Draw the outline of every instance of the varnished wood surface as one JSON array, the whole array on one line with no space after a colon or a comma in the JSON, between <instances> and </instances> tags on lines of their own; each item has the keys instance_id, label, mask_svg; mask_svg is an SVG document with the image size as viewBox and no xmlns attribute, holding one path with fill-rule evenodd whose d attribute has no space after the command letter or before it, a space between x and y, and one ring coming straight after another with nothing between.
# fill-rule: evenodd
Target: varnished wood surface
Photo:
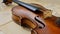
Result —
<instances>
[{"instance_id":1,"label":"varnished wood surface","mask_svg":"<svg viewBox=\"0 0 60 34\"><path fill-rule=\"evenodd\" d=\"M39 28L35 28L35 30L38 32L38 34L60 34L60 28L57 27L57 25L55 24L55 21L56 21L57 17L56 16L52 16L53 17L47 18L45 19L42 17L44 20L46 24L45 28L42 29L39 29ZM27 10L19 6L15 7L15 9L14 8L12 10L15 10L16 9L16 11L15 12L19 11L18 9L20 9L20 12L22 9L23 11L27 11ZM44 7L40 6L42 9L40 9L43 10L42 13L43 11L47 11L47 9L45 9ZM29 26L32 26L32 25L29 25ZM41 15L39 14L40 17ZM20 7L20 8L17 7ZM14 14L14 11L13 11ZM26 16L24 15L24 16ZM37 5L37 4L36 4ZM44 10L43 9L44 9ZM28 10L29 11L29 10ZM15 14L16 15L16 14ZM43 15L42 15L43 16ZM27 16L28 17L28 16ZM13 18L14 18L14 17ZM27 21L26 21L27 22ZM26 23L27 24L27 23ZM29 23L30 24L30 23ZM34 26L33 26L34 27ZM33 33L33 32L32 33Z\"/></svg>"},{"instance_id":2,"label":"varnished wood surface","mask_svg":"<svg viewBox=\"0 0 60 34\"><path fill-rule=\"evenodd\" d=\"M52 15L52 17L44 19L45 23L46 23L46 27L42 29L37 28L35 29L38 33L39 34L60 34L60 25L58 28L58 24L57 26L56 21L58 17ZM36 6L40 7L38 6L42 7L40 8L44 10L44 8L46 12L47 9L42 6L38 5L37 3ZM41 14L37 14L40 16L43 18L43 15Z\"/></svg>"},{"instance_id":3,"label":"varnished wood surface","mask_svg":"<svg viewBox=\"0 0 60 34\"><path fill-rule=\"evenodd\" d=\"M46 25L45 28L41 29L37 28L35 29L38 33L39 34L60 34L60 28L56 26L55 21L57 17L55 16L51 16L53 17L47 18L45 20ZM41 15L41 17L42 17L42 16Z\"/></svg>"},{"instance_id":4,"label":"varnished wood surface","mask_svg":"<svg viewBox=\"0 0 60 34\"><path fill-rule=\"evenodd\" d=\"M36 30L38 32L38 34L60 34L60 28L56 26L56 25L54 21L56 18L53 17L52 18L49 18L45 20L45 23L46 23L46 27L42 29L40 29L38 28ZM53 18L53 19L52 18Z\"/></svg>"}]
</instances>

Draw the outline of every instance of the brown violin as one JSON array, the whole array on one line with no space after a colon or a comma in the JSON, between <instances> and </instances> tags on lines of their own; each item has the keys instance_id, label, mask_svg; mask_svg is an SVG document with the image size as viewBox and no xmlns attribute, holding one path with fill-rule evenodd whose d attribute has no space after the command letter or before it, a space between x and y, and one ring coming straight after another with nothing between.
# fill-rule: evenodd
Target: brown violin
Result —
<instances>
[{"instance_id":1,"label":"brown violin","mask_svg":"<svg viewBox=\"0 0 60 34\"><path fill-rule=\"evenodd\" d=\"M33 4L35 3L29 4L25 3L18 0L3 0L3 4L4 3L7 5L12 3L13 2L17 3L19 5L12 8L12 19L18 24L22 26L25 26L30 28L31 30L31 34L60 34L60 18L52 15L52 11L48 9L47 9L44 7L38 4Z\"/></svg>"}]
</instances>

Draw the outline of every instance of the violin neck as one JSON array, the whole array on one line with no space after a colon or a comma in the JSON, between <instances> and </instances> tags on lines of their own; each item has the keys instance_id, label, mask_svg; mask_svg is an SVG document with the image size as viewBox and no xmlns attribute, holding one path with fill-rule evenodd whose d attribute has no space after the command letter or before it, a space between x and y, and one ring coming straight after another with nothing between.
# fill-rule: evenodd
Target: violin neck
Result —
<instances>
[{"instance_id":1,"label":"violin neck","mask_svg":"<svg viewBox=\"0 0 60 34\"><path fill-rule=\"evenodd\" d=\"M26 8L33 11L37 11L39 8L30 4L22 2L18 0L13 0L13 2L17 3L17 4Z\"/></svg>"}]
</instances>

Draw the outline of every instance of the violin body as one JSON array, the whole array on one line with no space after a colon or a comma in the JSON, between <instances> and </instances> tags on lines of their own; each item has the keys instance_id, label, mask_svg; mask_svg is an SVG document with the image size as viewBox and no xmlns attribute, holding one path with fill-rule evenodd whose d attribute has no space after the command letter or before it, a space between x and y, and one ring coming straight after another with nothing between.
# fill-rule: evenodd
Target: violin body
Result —
<instances>
[{"instance_id":1,"label":"violin body","mask_svg":"<svg viewBox=\"0 0 60 34\"><path fill-rule=\"evenodd\" d=\"M15 16L14 15L12 16L15 22L16 21L16 23L18 23L18 24L21 23L21 25L25 26L26 24L29 27L34 29L34 31L31 31L31 34L36 34L35 32L37 32L37 34L60 34L60 28L59 28L60 26L58 27L58 25L55 22L57 20L58 17L52 15L51 17L44 18L43 15L42 15L43 13L42 14L41 13L40 14L39 13L37 15L39 15L40 17L43 18L46 24L45 27L41 29L37 27L36 27L37 25L36 23L34 23L35 25L34 26L31 20L28 19L23 19L22 22L19 22L20 19L19 19L19 17L17 17L16 15ZM17 6L21 8L20 6ZM17 7L16 7L17 8ZM23 9L24 9L24 8ZM25 11L25 10L24 10ZM28 24L27 23L28 23ZM29 25L29 26L28 25ZM36 28L35 27L36 27ZM34 28L35 28L35 29ZM35 32L34 31L35 31Z\"/></svg>"},{"instance_id":2,"label":"violin body","mask_svg":"<svg viewBox=\"0 0 60 34\"><path fill-rule=\"evenodd\" d=\"M48 9L47 9L44 7L38 4L35 4L33 3L30 5L20 1L20 2L16 0L7 0L3 2L7 5L13 2L17 3L19 6L16 6L12 8L12 18L15 22L16 23L22 26L29 27L31 30L31 34L60 34L60 17L55 17L57 16L52 15L52 11ZM41 12L38 12L39 10ZM36 11L37 9L38 11ZM32 7L32 5L33 5L33 6ZM37 8L38 7L40 8ZM37 12L37 13L36 14L36 12Z\"/></svg>"}]
</instances>

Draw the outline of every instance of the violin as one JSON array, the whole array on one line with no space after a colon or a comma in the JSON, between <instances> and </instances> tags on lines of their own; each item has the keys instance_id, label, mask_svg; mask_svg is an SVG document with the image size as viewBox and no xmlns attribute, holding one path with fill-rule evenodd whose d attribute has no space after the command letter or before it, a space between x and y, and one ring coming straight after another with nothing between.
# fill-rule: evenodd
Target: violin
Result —
<instances>
[{"instance_id":1,"label":"violin","mask_svg":"<svg viewBox=\"0 0 60 34\"><path fill-rule=\"evenodd\" d=\"M59 17L52 15L52 11L48 9L47 9L41 5L32 3L30 4L25 3L18 0L3 0L3 4L4 3L7 5L12 3L13 2L17 3L19 5L12 8L12 18L15 22L16 23L22 26L29 27L31 30L31 34L60 34L60 17Z\"/></svg>"}]
</instances>

